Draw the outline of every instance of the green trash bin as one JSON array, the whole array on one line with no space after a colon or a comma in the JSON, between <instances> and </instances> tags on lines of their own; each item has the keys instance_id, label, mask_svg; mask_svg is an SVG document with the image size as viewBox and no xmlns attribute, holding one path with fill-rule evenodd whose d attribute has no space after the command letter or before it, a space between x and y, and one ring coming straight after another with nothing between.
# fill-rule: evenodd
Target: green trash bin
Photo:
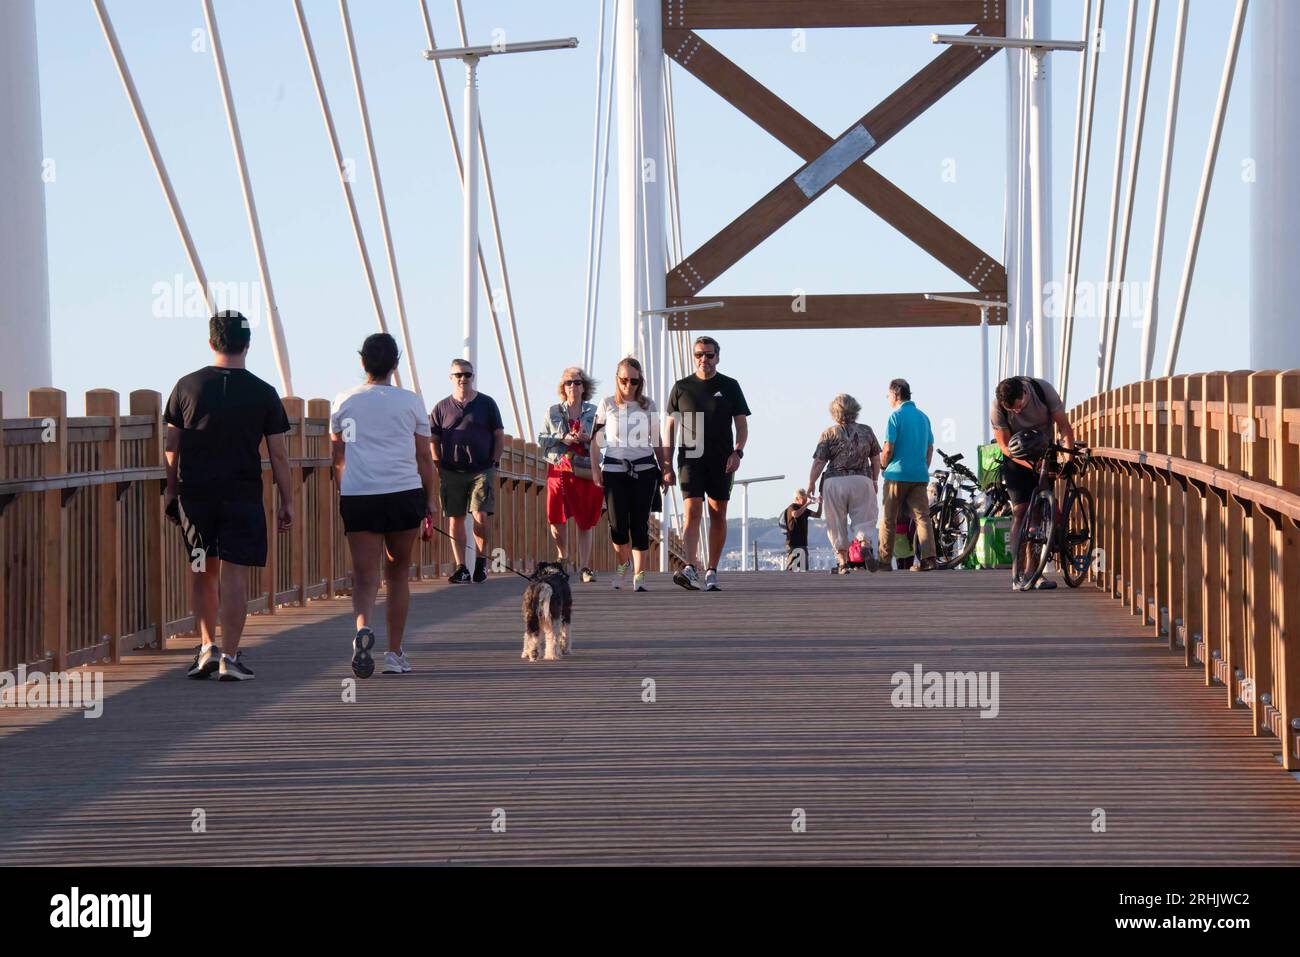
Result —
<instances>
[{"instance_id":1,"label":"green trash bin","mask_svg":"<svg viewBox=\"0 0 1300 957\"><path fill-rule=\"evenodd\" d=\"M1000 446L996 443L980 445L978 449L978 460L979 464L978 475L980 487L985 488L999 480L1000 465L1003 457Z\"/></svg>"},{"instance_id":2,"label":"green trash bin","mask_svg":"<svg viewBox=\"0 0 1300 957\"><path fill-rule=\"evenodd\" d=\"M973 554L978 568L991 569L1009 569L1012 565L1012 557L1009 546L1011 516L1000 516L980 519L980 535Z\"/></svg>"}]
</instances>

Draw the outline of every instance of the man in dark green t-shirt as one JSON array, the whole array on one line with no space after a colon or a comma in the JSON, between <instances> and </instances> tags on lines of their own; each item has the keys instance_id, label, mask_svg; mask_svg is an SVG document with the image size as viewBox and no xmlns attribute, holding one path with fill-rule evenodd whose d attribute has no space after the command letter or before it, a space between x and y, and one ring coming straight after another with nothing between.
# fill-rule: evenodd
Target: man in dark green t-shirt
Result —
<instances>
[{"instance_id":1,"label":"man in dark green t-shirt","mask_svg":"<svg viewBox=\"0 0 1300 957\"><path fill-rule=\"evenodd\" d=\"M684 588L698 591L699 581L695 566L705 497L709 507L709 552L703 588L708 591L718 591L716 568L724 547L727 533L727 506L735 472L739 467L748 435L747 416L751 414L739 382L716 372L721 347L709 336L699 336L692 345L696 373L678 381L669 394L664 423L664 446L676 448L678 429L682 437L677 457L685 513L683 535L685 550L690 561L672 580ZM665 485L673 485L677 477L670 465L664 472Z\"/></svg>"}]
</instances>

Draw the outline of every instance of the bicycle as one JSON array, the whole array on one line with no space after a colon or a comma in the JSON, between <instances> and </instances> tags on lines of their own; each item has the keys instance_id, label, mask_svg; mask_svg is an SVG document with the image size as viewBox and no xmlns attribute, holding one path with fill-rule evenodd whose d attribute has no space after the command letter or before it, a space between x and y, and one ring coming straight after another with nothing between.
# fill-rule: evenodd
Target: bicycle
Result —
<instances>
[{"instance_id":1,"label":"bicycle","mask_svg":"<svg viewBox=\"0 0 1300 957\"><path fill-rule=\"evenodd\" d=\"M1090 449L1079 443L1072 450L1051 442L1037 465L1038 483L1031 497L1021 531L1021 545L1028 545L1030 574L1022 576L1022 590L1032 589L1042 576L1050 559L1056 555L1067 585L1075 589L1083 583L1092 564L1095 515L1093 496L1089 490L1076 484L1090 465ZM1058 478L1065 482L1064 498L1058 504L1055 488ZM1059 453L1070 457L1063 467L1058 460Z\"/></svg>"},{"instance_id":2,"label":"bicycle","mask_svg":"<svg viewBox=\"0 0 1300 957\"><path fill-rule=\"evenodd\" d=\"M934 470L933 477L930 516L936 550L936 568L948 569L960 566L975 548L980 532L978 512L970 496L978 490L978 478L960 462L964 456L960 454L950 456L936 449L948 469Z\"/></svg>"}]
</instances>

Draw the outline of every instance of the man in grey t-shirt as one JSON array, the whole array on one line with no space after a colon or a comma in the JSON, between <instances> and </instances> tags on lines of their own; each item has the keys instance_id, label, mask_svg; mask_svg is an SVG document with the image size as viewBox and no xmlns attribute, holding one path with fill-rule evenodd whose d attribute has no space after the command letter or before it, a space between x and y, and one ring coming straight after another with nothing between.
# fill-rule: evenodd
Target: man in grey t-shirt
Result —
<instances>
[{"instance_id":1,"label":"man in grey t-shirt","mask_svg":"<svg viewBox=\"0 0 1300 957\"><path fill-rule=\"evenodd\" d=\"M1075 441L1073 429L1059 394L1051 384L1044 380L1018 376L1003 380L998 386L990 414L990 420L994 436L1002 451L1001 477L1012 504L1013 518L1011 532L1011 544L1014 557L1012 579L1017 579L1024 564L1024 551L1021 535L1025 515L1038 480L1033 463L1011 457L1007 444L1015 433L1032 429L1042 432L1049 442L1053 437L1053 422L1069 448ZM1040 589L1056 588L1056 582L1042 578L1036 587Z\"/></svg>"}]
</instances>

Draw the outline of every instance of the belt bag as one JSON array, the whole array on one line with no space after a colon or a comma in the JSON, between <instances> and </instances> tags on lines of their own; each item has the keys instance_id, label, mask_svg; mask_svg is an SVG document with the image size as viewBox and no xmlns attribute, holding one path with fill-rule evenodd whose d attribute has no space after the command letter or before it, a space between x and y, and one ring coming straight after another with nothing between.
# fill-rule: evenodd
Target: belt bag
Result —
<instances>
[{"instance_id":1,"label":"belt bag","mask_svg":"<svg viewBox=\"0 0 1300 957\"><path fill-rule=\"evenodd\" d=\"M611 473L620 474L626 473L636 475L650 470L659 471L659 467L653 454L638 459L628 460L606 457L602 465L602 471Z\"/></svg>"}]
</instances>

